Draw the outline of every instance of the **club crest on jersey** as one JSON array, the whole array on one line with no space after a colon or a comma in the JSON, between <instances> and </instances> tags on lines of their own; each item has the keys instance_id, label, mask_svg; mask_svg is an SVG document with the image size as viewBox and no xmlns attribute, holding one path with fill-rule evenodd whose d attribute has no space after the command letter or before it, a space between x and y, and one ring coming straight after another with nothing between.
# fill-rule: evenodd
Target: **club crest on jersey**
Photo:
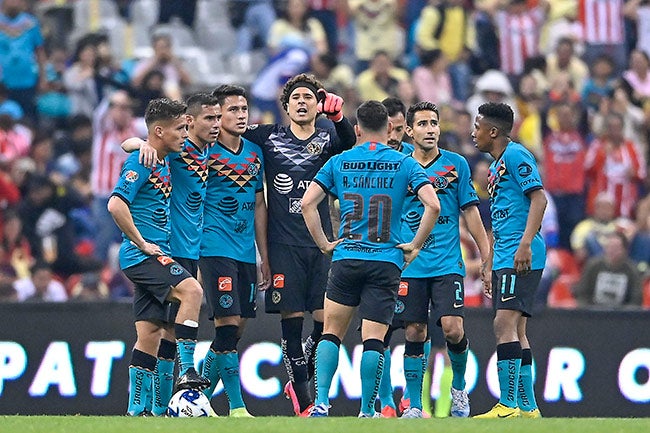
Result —
<instances>
[{"instance_id":1,"label":"club crest on jersey","mask_svg":"<svg viewBox=\"0 0 650 433\"><path fill-rule=\"evenodd\" d=\"M225 294L226 295L222 295L219 299L219 304L221 307L226 309L231 307L233 304L233 299L231 295Z\"/></svg>"},{"instance_id":2,"label":"club crest on jersey","mask_svg":"<svg viewBox=\"0 0 650 433\"><path fill-rule=\"evenodd\" d=\"M301 206L302 198L289 198L289 213L296 214L300 214L302 213Z\"/></svg>"},{"instance_id":3,"label":"club crest on jersey","mask_svg":"<svg viewBox=\"0 0 650 433\"><path fill-rule=\"evenodd\" d=\"M449 182L447 178L442 176L438 176L432 179L431 179L434 186L437 190L441 189L445 189L449 184Z\"/></svg>"},{"instance_id":4,"label":"club crest on jersey","mask_svg":"<svg viewBox=\"0 0 650 433\"><path fill-rule=\"evenodd\" d=\"M405 306L403 301L399 300L397 300L395 305L394 312L396 314L400 314L405 310Z\"/></svg>"},{"instance_id":5,"label":"club crest on jersey","mask_svg":"<svg viewBox=\"0 0 650 433\"><path fill-rule=\"evenodd\" d=\"M307 144L306 149L309 154L313 155L317 155L322 153L323 147L321 143L316 140L312 140L311 142Z\"/></svg>"},{"instance_id":6,"label":"club crest on jersey","mask_svg":"<svg viewBox=\"0 0 650 433\"><path fill-rule=\"evenodd\" d=\"M247 168L247 172L252 176L256 176L259 172L260 169L259 164L254 163L250 163Z\"/></svg>"},{"instance_id":7,"label":"club crest on jersey","mask_svg":"<svg viewBox=\"0 0 650 433\"><path fill-rule=\"evenodd\" d=\"M183 272L183 268L180 266L176 264L174 264L170 267L169 271L171 275L177 276L182 274Z\"/></svg>"},{"instance_id":8,"label":"club crest on jersey","mask_svg":"<svg viewBox=\"0 0 650 433\"><path fill-rule=\"evenodd\" d=\"M285 195L292 191L294 184L292 178L286 174L282 173L278 173L275 177L273 181L273 185L277 192L283 195Z\"/></svg>"},{"instance_id":9,"label":"club crest on jersey","mask_svg":"<svg viewBox=\"0 0 650 433\"><path fill-rule=\"evenodd\" d=\"M139 179L139 175L136 171L132 170L129 170L125 172L124 176L125 180L132 183L138 180Z\"/></svg>"}]
</instances>

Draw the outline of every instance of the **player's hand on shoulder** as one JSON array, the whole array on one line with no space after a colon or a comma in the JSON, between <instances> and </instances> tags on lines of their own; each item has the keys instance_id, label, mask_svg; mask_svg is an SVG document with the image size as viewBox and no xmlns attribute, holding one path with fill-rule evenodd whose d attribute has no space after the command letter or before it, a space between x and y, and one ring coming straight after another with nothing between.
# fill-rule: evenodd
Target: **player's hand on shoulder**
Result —
<instances>
[{"instance_id":1,"label":"player's hand on shoulder","mask_svg":"<svg viewBox=\"0 0 650 433\"><path fill-rule=\"evenodd\" d=\"M343 98L333 93L329 93L324 89L318 89L318 112L325 114L328 118L334 122L338 122L343 118L343 114L342 109L344 102Z\"/></svg>"},{"instance_id":2,"label":"player's hand on shoulder","mask_svg":"<svg viewBox=\"0 0 650 433\"><path fill-rule=\"evenodd\" d=\"M140 147L139 162L145 166L145 167L150 168L155 164L158 159L157 151L149 145L148 141L143 141Z\"/></svg>"}]
</instances>

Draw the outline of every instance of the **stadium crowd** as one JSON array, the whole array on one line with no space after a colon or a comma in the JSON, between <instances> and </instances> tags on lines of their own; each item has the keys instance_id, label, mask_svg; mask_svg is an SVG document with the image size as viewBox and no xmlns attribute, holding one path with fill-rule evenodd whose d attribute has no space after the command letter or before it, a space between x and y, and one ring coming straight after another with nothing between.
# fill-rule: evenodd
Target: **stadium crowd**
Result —
<instances>
[{"instance_id":1,"label":"stadium crowd","mask_svg":"<svg viewBox=\"0 0 650 433\"><path fill-rule=\"evenodd\" d=\"M607 307L650 307L650 200L647 170L650 119L650 4L642 0L179 0L63 0L52 1L0 0L0 299L4 301L129 300L134 290L117 266L119 232L105 206L127 155L119 146L126 137L147 137L142 117L149 99L165 96L175 99L225 83L245 85L250 95L252 124L285 121L278 94L288 78L303 72L313 73L329 90L345 98L344 115L351 120L360 102L398 96L407 107L423 99L439 106L442 129L439 146L463 154L471 166L484 224L490 224L487 185L488 159L475 148L470 135L478 106L485 102L507 102L516 110L513 137L536 156L549 202L542 229L550 253L538 295L538 308L597 305ZM479 253L469 234L462 231L468 272L465 288L465 306L488 305L481 292Z\"/></svg>"}]
</instances>

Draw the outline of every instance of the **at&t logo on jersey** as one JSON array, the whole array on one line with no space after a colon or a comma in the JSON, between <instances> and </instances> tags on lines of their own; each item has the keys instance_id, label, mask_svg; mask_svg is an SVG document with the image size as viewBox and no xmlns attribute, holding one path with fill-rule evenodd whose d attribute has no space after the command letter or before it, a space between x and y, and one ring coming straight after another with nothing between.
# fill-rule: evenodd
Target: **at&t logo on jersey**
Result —
<instances>
[{"instance_id":1,"label":"at&t logo on jersey","mask_svg":"<svg viewBox=\"0 0 650 433\"><path fill-rule=\"evenodd\" d=\"M282 173L278 173L275 177L273 181L273 185L278 193L285 195L292 191L294 185L293 181L289 175Z\"/></svg>"},{"instance_id":2,"label":"at&t logo on jersey","mask_svg":"<svg viewBox=\"0 0 650 433\"><path fill-rule=\"evenodd\" d=\"M284 274L274 274L273 277L273 288L284 288L285 278Z\"/></svg>"},{"instance_id":3,"label":"at&t logo on jersey","mask_svg":"<svg viewBox=\"0 0 650 433\"><path fill-rule=\"evenodd\" d=\"M232 291L232 278L230 277L219 277L218 280L218 291Z\"/></svg>"}]
</instances>

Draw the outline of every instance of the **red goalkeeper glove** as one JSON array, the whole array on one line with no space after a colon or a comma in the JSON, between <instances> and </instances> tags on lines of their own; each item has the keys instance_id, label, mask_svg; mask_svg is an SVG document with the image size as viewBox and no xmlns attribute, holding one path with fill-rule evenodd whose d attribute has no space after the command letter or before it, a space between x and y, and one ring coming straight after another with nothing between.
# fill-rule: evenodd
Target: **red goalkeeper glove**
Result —
<instances>
[{"instance_id":1,"label":"red goalkeeper glove","mask_svg":"<svg viewBox=\"0 0 650 433\"><path fill-rule=\"evenodd\" d=\"M329 93L323 89L319 89L318 92L319 101L318 106L318 112L325 114L328 118L334 122L339 122L343 117L342 107L344 103L344 99L334 93Z\"/></svg>"}]
</instances>

